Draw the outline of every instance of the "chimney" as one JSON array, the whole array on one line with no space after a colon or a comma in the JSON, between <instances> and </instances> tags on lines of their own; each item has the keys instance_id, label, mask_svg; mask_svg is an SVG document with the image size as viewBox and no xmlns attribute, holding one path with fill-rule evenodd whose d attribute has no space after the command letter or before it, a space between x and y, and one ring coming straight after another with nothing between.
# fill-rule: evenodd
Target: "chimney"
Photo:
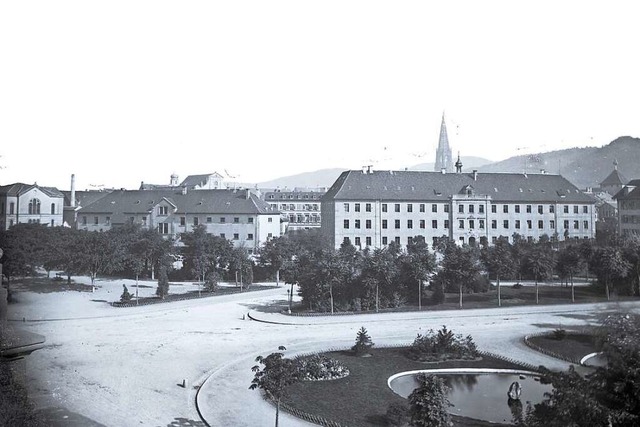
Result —
<instances>
[{"instance_id":1,"label":"chimney","mask_svg":"<svg viewBox=\"0 0 640 427\"><path fill-rule=\"evenodd\" d=\"M473 177L474 181L477 181L478 172L477 170L473 170Z\"/></svg>"},{"instance_id":2,"label":"chimney","mask_svg":"<svg viewBox=\"0 0 640 427\"><path fill-rule=\"evenodd\" d=\"M544 169L540 169L540 173L544 175L545 173L546 175L546 170Z\"/></svg>"},{"instance_id":3,"label":"chimney","mask_svg":"<svg viewBox=\"0 0 640 427\"><path fill-rule=\"evenodd\" d=\"M446 168L444 167L442 168L441 169L441 174L446 174Z\"/></svg>"},{"instance_id":4,"label":"chimney","mask_svg":"<svg viewBox=\"0 0 640 427\"><path fill-rule=\"evenodd\" d=\"M246 199L250 199L251 192L250 189L246 189L245 199L246 197Z\"/></svg>"},{"instance_id":5,"label":"chimney","mask_svg":"<svg viewBox=\"0 0 640 427\"><path fill-rule=\"evenodd\" d=\"M75 174L71 174L71 178L70 197L70 201L71 207L76 207L76 203L75 184Z\"/></svg>"}]
</instances>

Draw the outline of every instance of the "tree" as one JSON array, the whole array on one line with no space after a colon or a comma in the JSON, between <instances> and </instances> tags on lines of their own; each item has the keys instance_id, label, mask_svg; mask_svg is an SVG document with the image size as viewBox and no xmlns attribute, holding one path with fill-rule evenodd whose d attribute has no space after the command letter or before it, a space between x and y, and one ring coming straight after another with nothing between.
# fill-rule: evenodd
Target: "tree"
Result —
<instances>
[{"instance_id":1,"label":"tree","mask_svg":"<svg viewBox=\"0 0 640 427\"><path fill-rule=\"evenodd\" d=\"M610 300L610 287L614 279L622 278L626 276L631 266L622 256L621 249L614 247L605 247L595 249L592 256L592 268L596 273L600 282L604 283L607 300Z\"/></svg>"},{"instance_id":2,"label":"tree","mask_svg":"<svg viewBox=\"0 0 640 427\"><path fill-rule=\"evenodd\" d=\"M407 244L406 253L401 256L402 274L405 281L409 283L417 283L418 290L417 295L419 311L422 307L422 291L424 283L435 270L436 266L435 256L428 250L428 246L423 236L416 236ZM412 292L408 292L408 296L415 294ZM410 285L407 289L412 289ZM408 298L410 301L414 298Z\"/></svg>"},{"instance_id":3,"label":"tree","mask_svg":"<svg viewBox=\"0 0 640 427\"><path fill-rule=\"evenodd\" d=\"M190 273L199 283L203 283L207 274L212 271L217 271L221 272L229 263L233 247L229 241L221 237L208 234L205 225L201 224L193 227L193 231L188 233L182 233L181 237L184 244L184 266Z\"/></svg>"},{"instance_id":4,"label":"tree","mask_svg":"<svg viewBox=\"0 0 640 427\"><path fill-rule=\"evenodd\" d=\"M574 280L573 279L575 274L582 269L583 265L582 257L581 257L579 249L573 245L568 245L559 252L557 264L557 268L560 275L568 277L570 281L571 289L571 298L572 302L575 302Z\"/></svg>"},{"instance_id":5,"label":"tree","mask_svg":"<svg viewBox=\"0 0 640 427\"><path fill-rule=\"evenodd\" d=\"M120 301L121 303L125 303L130 302L133 296L132 295L128 290L128 289L124 283L123 285L123 292L120 297Z\"/></svg>"},{"instance_id":6,"label":"tree","mask_svg":"<svg viewBox=\"0 0 640 427\"><path fill-rule=\"evenodd\" d=\"M258 388L263 390L269 399L271 399L276 405L276 409L275 426L278 427L279 415L279 411L282 398L286 395L286 387L298 380L299 372L293 360L284 358L282 351L287 349L283 346L279 346L277 351L265 357L259 355L255 360L261 364L252 367L252 371L254 375L249 389L254 390Z\"/></svg>"},{"instance_id":7,"label":"tree","mask_svg":"<svg viewBox=\"0 0 640 427\"><path fill-rule=\"evenodd\" d=\"M539 290L538 283L539 279L546 279L551 277L555 264L555 260L551 248L541 244L534 247L532 251L529 252L525 259L527 269L535 276L535 286L536 304L539 304Z\"/></svg>"},{"instance_id":8,"label":"tree","mask_svg":"<svg viewBox=\"0 0 640 427\"><path fill-rule=\"evenodd\" d=\"M630 266L629 272L634 274L633 280L636 286L631 285L631 294L635 294L640 295L640 236L633 234L625 237L622 243L623 256Z\"/></svg>"},{"instance_id":9,"label":"tree","mask_svg":"<svg viewBox=\"0 0 640 427\"><path fill-rule=\"evenodd\" d=\"M511 276L515 271L515 266L510 245L507 238L500 237L496 242L494 246L487 246L482 249L481 256L483 263L490 276L493 275L496 277L497 293L498 306L501 306L501 293L500 282L501 278L505 278Z\"/></svg>"},{"instance_id":10,"label":"tree","mask_svg":"<svg viewBox=\"0 0 640 427\"><path fill-rule=\"evenodd\" d=\"M168 268L166 265L160 265L158 272L158 284L156 290L156 295L162 299L163 299L168 295L169 291Z\"/></svg>"},{"instance_id":11,"label":"tree","mask_svg":"<svg viewBox=\"0 0 640 427\"><path fill-rule=\"evenodd\" d=\"M351 348L357 356L362 355L369 353L368 352L374 344L371 339L366 330L363 326L357 333L355 345Z\"/></svg>"},{"instance_id":12,"label":"tree","mask_svg":"<svg viewBox=\"0 0 640 427\"><path fill-rule=\"evenodd\" d=\"M414 390L408 397L410 405L411 425L421 427L445 427L450 425L450 415L447 411L450 406L452 406L447 397L448 389L443 379L433 375L421 374L418 377L419 387Z\"/></svg>"},{"instance_id":13,"label":"tree","mask_svg":"<svg viewBox=\"0 0 640 427\"><path fill-rule=\"evenodd\" d=\"M280 271L286 261L291 259L294 254L294 245L286 236L280 236L268 240L260 249L258 253L260 265L267 267L270 272L275 274L276 280L276 284L279 285L280 275Z\"/></svg>"},{"instance_id":14,"label":"tree","mask_svg":"<svg viewBox=\"0 0 640 427\"><path fill-rule=\"evenodd\" d=\"M463 294L465 290L468 291L475 290L475 285L480 275L480 268L476 250L466 245L462 247L458 246L455 242L450 241L441 245L439 249L443 256L441 263L440 269L437 274L436 280L441 282L447 287L459 290L459 307L462 308L463 304Z\"/></svg>"}]
</instances>

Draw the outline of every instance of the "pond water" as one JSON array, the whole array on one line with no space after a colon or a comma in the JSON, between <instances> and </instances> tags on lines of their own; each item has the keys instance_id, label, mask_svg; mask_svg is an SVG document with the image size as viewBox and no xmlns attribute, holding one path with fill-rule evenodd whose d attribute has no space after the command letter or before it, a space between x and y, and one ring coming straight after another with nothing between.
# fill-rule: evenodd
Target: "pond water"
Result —
<instances>
[{"instance_id":1,"label":"pond water","mask_svg":"<svg viewBox=\"0 0 640 427\"><path fill-rule=\"evenodd\" d=\"M531 376L525 376L523 380L520 374L495 373L439 373L438 376L444 379L451 389L448 397L453 406L449 408L449 412L453 414L491 422L506 423L514 422L521 413L526 410L527 402L533 405L540 402L544 399L544 393L552 390L551 385L542 384ZM406 398L418 385L415 374L410 373L391 380L389 385L396 394ZM510 402L507 395L510 385L517 380L521 386L521 395L519 400Z\"/></svg>"}]
</instances>

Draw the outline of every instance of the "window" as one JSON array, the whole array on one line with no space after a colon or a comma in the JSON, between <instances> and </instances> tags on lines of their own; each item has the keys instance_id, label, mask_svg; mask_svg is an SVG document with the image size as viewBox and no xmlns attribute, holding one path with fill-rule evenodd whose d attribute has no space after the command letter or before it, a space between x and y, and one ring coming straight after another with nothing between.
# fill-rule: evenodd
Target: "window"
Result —
<instances>
[{"instance_id":1,"label":"window","mask_svg":"<svg viewBox=\"0 0 640 427\"><path fill-rule=\"evenodd\" d=\"M432 204L432 209L431 209L433 213L437 213L438 209L437 208L437 204Z\"/></svg>"},{"instance_id":2,"label":"window","mask_svg":"<svg viewBox=\"0 0 640 427\"><path fill-rule=\"evenodd\" d=\"M458 204L458 212L460 213L464 213L464 205L460 204L459 206Z\"/></svg>"},{"instance_id":3,"label":"window","mask_svg":"<svg viewBox=\"0 0 640 427\"><path fill-rule=\"evenodd\" d=\"M479 222L479 227L480 229L484 229L485 227L485 221L482 219L480 219Z\"/></svg>"},{"instance_id":4,"label":"window","mask_svg":"<svg viewBox=\"0 0 640 427\"><path fill-rule=\"evenodd\" d=\"M497 205L492 205L491 207L491 211L492 213L496 213L497 211Z\"/></svg>"},{"instance_id":5,"label":"window","mask_svg":"<svg viewBox=\"0 0 640 427\"><path fill-rule=\"evenodd\" d=\"M573 228L577 230L578 228L579 230L579 221L575 220L573 223Z\"/></svg>"},{"instance_id":6,"label":"window","mask_svg":"<svg viewBox=\"0 0 640 427\"><path fill-rule=\"evenodd\" d=\"M183 216L181 216L180 219L180 226L185 226L186 224L186 218Z\"/></svg>"},{"instance_id":7,"label":"window","mask_svg":"<svg viewBox=\"0 0 640 427\"><path fill-rule=\"evenodd\" d=\"M503 205L503 213L508 213L509 211L509 206L507 205Z\"/></svg>"},{"instance_id":8,"label":"window","mask_svg":"<svg viewBox=\"0 0 640 427\"><path fill-rule=\"evenodd\" d=\"M497 229L497 220L492 220L491 223L491 228L493 229Z\"/></svg>"},{"instance_id":9,"label":"window","mask_svg":"<svg viewBox=\"0 0 640 427\"><path fill-rule=\"evenodd\" d=\"M88 217L84 216L82 218L82 225L85 225L86 227L87 223L87 218Z\"/></svg>"},{"instance_id":10,"label":"window","mask_svg":"<svg viewBox=\"0 0 640 427\"><path fill-rule=\"evenodd\" d=\"M360 203L355 203L354 207L354 211L356 212L360 212Z\"/></svg>"},{"instance_id":11,"label":"window","mask_svg":"<svg viewBox=\"0 0 640 427\"><path fill-rule=\"evenodd\" d=\"M254 235L252 233L248 233L247 238L247 240L253 240Z\"/></svg>"},{"instance_id":12,"label":"window","mask_svg":"<svg viewBox=\"0 0 640 427\"><path fill-rule=\"evenodd\" d=\"M267 221L269 222L267 223L272 223L273 222L273 218L271 217L269 217Z\"/></svg>"},{"instance_id":13,"label":"window","mask_svg":"<svg viewBox=\"0 0 640 427\"><path fill-rule=\"evenodd\" d=\"M395 220L395 229L400 229L400 220Z\"/></svg>"},{"instance_id":14,"label":"window","mask_svg":"<svg viewBox=\"0 0 640 427\"><path fill-rule=\"evenodd\" d=\"M520 205L515 205L514 210L515 208L515 213L520 213Z\"/></svg>"},{"instance_id":15,"label":"window","mask_svg":"<svg viewBox=\"0 0 640 427\"><path fill-rule=\"evenodd\" d=\"M225 233L220 233L220 237L224 239L226 239L226 237Z\"/></svg>"},{"instance_id":16,"label":"window","mask_svg":"<svg viewBox=\"0 0 640 427\"><path fill-rule=\"evenodd\" d=\"M344 212L349 212L349 203L344 203Z\"/></svg>"},{"instance_id":17,"label":"window","mask_svg":"<svg viewBox=\"0 0 640 427\"><path fill-rule=\"evenodd\" d=\"M239 235L238 233L234 233L233 236L233 240L239 240Z\"/></svg>"},{"instance_id":18,"label":"window","mask_svg":"<svg viewBox=\"0 0 640 427\"><path fill-rule=\"evenodd\" d=\"M399 245L401 242L401 241L400 237L395 237L394 242L395 240L395 243Z\"/></svg>"},{"instance_id":19,"label":"window","mask_svg":"<svg viewBox=\"0 0 640 427\"><path fill-rule=\"evenodd\" d=\"M568 205L564 205L563 209L564 213L569 213L569 207Z\"/></svg>"},{"instance_id":20,"label":"window","mask_svg":"<svg viewBox=\"0 0 640 427\"><path fill-rule=\"evenodd\" d=\"M588 206L583 206L583 213L586 214L588 213Z\"/></svg>"},{"instance_id":21,"label":"window","mask_svg":"<svg viewBox=\"0 0 640 427\"><path fill-rule=\"evenodd\" d=\"M492 242L494 245L497 241L497 237L496 236L492 236Z\"/></svg>"},{"instance_id":22,"label":"window","mask_svg":"<svg viewBox=\"0 0 640 427\"><path fill-rule=\"evenodd\" d=\"M226 217L220 217L220 221L218 222L222 223L226 223Z\"/></svg>"},{"instance_id":23,"label":"window","mask_svg":"<svg viewBox=\"0 0 640 427\"><path fill-rule=\"evenodd\" d=\"M367 237L365 238L366 246L371 246L372 242L372 241L371 237Z\"/></svg>"},{"instance_id":24,"label":"window","mask_svg":"<svg viewBox=\"0 0 640 427\"><path fill-rule=\"evenodd\" d=\"M372 207L371 203L366 203L365 207L365 211L367 212L371 212L372 211Z\"/></svg>"},{"instance_id":25,"label":"window","mask_svg":"<svg viewBox=\"0 0 640 427\"><path fill-rule=\"evenodd\" d=\"M36 214L40 214L40 200L35 198L29 201L28 210L29 215Z\"/></svg>"},{"instance_id":26,"label":"window","mask_svg":"<svg viewBox=\"0 0 640 427\"><path fill-rule=\"evenodd\" d=\"M474 229L475 227L475 221L473 220L469 220L469 227L470 229Z\"/></svg>"},{"instance_id":27,"label":"window","mask_svg":"<svg viewBox=\"0 0 640 427\"><path fill-rule=\"evenodd\" d=\"M484 205L479 205L479 209L478 210L480 214L484 214Z\"/></svg>"},{"instance_id":28,"label":"window","mask_svg":"<svg viewBox=\"0 0 640 427\"><path fill-rule=\"evenodd\" d=\"M356 229L360 229L360 227L361 223L359 219L356 219L354 222L354 226Z\"/></svg>"},{"instance_id":29,"label":"window","mask_svg":"<svg viewBox=\"0 0 640 427\"><path fill-rule=\"evenodd\" d=\"M110 225L111 220L110 216L107 216L105 219L105 223L106 225Z\"/></svg>"},{"instance_id":30,"label":"window","mask_svg":"<svg viewBox=\"0 0 640 427\"><path fill-rule=\"evenodd\" d=\"M449 209L450 209L448 204L445 204L444 207L444 211L445 213L449 213Z\"/></svg>"},{"instance_id":31,"label":"window","mask_svg":"<svg viewBox=\"0 0 640 427\"><path fill-rule=\"evenodd\" d=\"M408 245L412 244L413 240L413 236L412 238L411 236L407 238L407 243Z\"/></svg>"},{"instance_id":32,"label":"window","mask_svg":"<svg viewBox=\"0 0 640 427\"><path fill-rule=\"evenodd\" d=\"M382 221L382 227L383 229L387 229L388 225L388 221L385 219L383 220Z\"/></svg>"},{"instance_id":33,"label":"window","mask_svg":"<svg viewBox=\"0 0 640 427\"><path fill-rule=\"evenodd\" d=\"M413 221L411 220L407 220L407 227L408 229L412 229L413 227Z\"/></svg>"},{"instance_id":34,"label":"window","mask_svg":"<svg viewBox=\"0 0 640 427\"><path fill-rule=\"evenodd\" d=\"M100 217L96 216L94 218L94 225L98 225L99 223L99 218Z\"/></svg>"},{"instance_id":35,"label":"window","mask_svg":"<svg viewBox=\"0 0 640 427\"><path fill-rule=\"evenodd\" d=\"M267 240L269 240L273 237L273 233L268 233L267 238Z\"/></svg>"},{"instance_id":36,"label":"window","mask_svg":"<svg viewBox=\"0 0 640 427\"><path fill-rule=\"evenodd\" d=\"M570 228L569 227L569 222L568 220L564 220L563 224L563 228L566 229Z\"/></svg>"},{"instance_id":37,"label":"window","mask_svg":"<svg viewBox=\"0 0 640 427\"><path fill-rule=\"evenodd\" d=\"M240 218L238 217L234 217L233 220L234 223L240 223Z\"/></svg>"},{"instance_id":38,"label":"window","mask_svg":"<svg viewBox=\"0 0 640 427\"><path fill-rule=\"evenodd\" d=\"M247 220L248 220L248 224L253 224L254 222L254 218L252 217L248 217Z\"/></svg>"},{"instance_id":39,"label":"window","mask_svg":"<svg viewBox=\"0 0 640 427\"><path fill-rule=\"evenodd\" d=\"M578 214L579 212L579 206L577 205L576 204L573 208L573 212L574 214Z\"/></svg>"},{"instance_id":40,"label":"window","mask_svg":"<svg viewBox=\"0 0 640 427\"><path fill-rule=\"evenodd\" d=\"M382 236L382 243L383 245L387 245L388 243L388 239L385 235L383 238Z\"/></svg>"},{"instance_id":41,"label":"window","mask_svg":"<svg viewBox=\"0 0 640 427\"><path fill-rule=\"evenodd\" d=\"M347 219L345 219L343 223L344 224L343 227L345 229L349 229L350 223L349 225L349 220Z\"/></svg>"},{"instance_id":42,"label":"window","mask_svg":"<svg viewBox=\"0 0 640 427\"><path fill-rule=\"evenodd\" d=\"M544 221L540 220L538 220L538 229L543 229L544 227Z\"/></svg>"},{"instance_id":43,"label":"window","mask_svg":"<svg viewBox=\"0 0 640 427\"><path fill-rule=\"evenodd\" d=\"M474 213L475 209L474 205L469 205L468 208L468 212L470 213Z\"/></svg>"},{"instance_id":44,"label":"window","mask_svg":"<svg viewBox=\"0 0 640 427\"><path fill-rule=\"evenodd\" d=\"M555 206L553 205L549 205L549 213L554 213L555 211Z\"/></svg>"},{"instance_id":45,"label":"window","mask_svg":"<svg viewBox=\"0 0 640 427\"><path fill-rule=\"evenodd\" d=\"M426 221L425 220L421 220L420 219L419 224L420 229L425 229L426 225Z\"/></svg>"},{"instance_id":46,"label":"window","mask_svg":"<svg viewBox=\"0 0 640 427\"><path fill-rule=\"evenodd\" d=\"M343 243L346 245L350 245L350 238L348 237L344 237L343 239Z\"/></svg>"},{"instance_id":47,"label":"window","mask_svg":"<svg viewBox=\"0 0 640 427\"><path fill-rule=\"evenodd\" d=\"M160 234L168 234L169 232L169 224L167 223L162 223L158 224L158 230Z\"/></svg>"},{"instance_id":48,"label":"window","mask_svg":"<svg viewBox=\"0 0 640 427\"><path fill-rule=\"evenodd\" d=\"M526 213L532 213L532 205L526 205Z\"/></svg>"},{"instance_id":49,"label":"window","mask_svg":"<svg viewBox=\"0 0 640 427\"><path fill-rule=\"evenodd\" d=\"M519 220L515 220L515 229L520 229L521 225L521 221Z\"/></svg>"},{"instance_id":50,"label":"window","mask_svg":"<svg viewBox=\"0 0 640 427\"><path fill-rule=\"evenodd\" d=\"M53 216L55 213L55 203L51 203L51 208L50 212ZM2 210L4 210L3 208Z\"/></svg>"},{"instance_id":51,"label":"window","mask_svg":"<svg viewBox=\"0 0 640 427\"><path fill-rule=\"evenodd\" d=\"M198 217L194 217L193 220L193 225L195 226L199 225L199 219Z\"/></svg>"},{"instance_id":52,"label":"window","mask_svg":"<svg viewBox=\"0 0 640 427\"><path fill-rule=\"evenodd\" d=\"M400 212L400 204L395 204L394 208L395 212Z\"/></svg>"},{"instance_id":53,"label":"window","mask_svg":"<svg viewBox=\"0 0 640 427\"><path fill-rule=\"evenodd\" d=\"M168 206L159 206L158 209L158 215L163 216L164 216L168 215Z\"/></svg>"},{"instance_id":54,"label":"window","mask_svg":"<svg viewBox=\"0 0 640 427\"><path fill-rule=\"evenodd\" d=\"M208 223L212 223L212 217L206 217L206 222ZM252 221L252 218L251 219Z\"/></svg>"},{"instance_id":55,"label":"window","mask_svg":"<svg viewBox=\"0 0 640 427\"><path fill-rule=\"evenodd\" d=\"M589 223L586 219L584 222L583 220L583 228L586 230L590 229L589 228Z\"/></svg>"},{"instance_id":56,"label":"window","mask_svg":"<svg viewBox=\"0 0 640 427\"><path fill-rule=\"evenodd\" d=\"M15 208L15 204L14 202L10 202L9 209L9 214L14 214Z\"/></svg>"},{"instance_id":57,"label":"window","mask_svg":"<svg viewBox=\"0 0 640 427\"><path fill-rule=\"evenodd\" d=\"M360 237L355 237L355 246L361 246L361 241Z\"/></svg>"},{"instance_id":58,"label":"window","mask_svg":"<svg viewBox=\"0 0 640 427\"><path fill-rule=\"evenodd\" d=\"M425 211L425 204L420 204L419 207L419 212L424 213Z\"/></svg>"},{"instance_id":59,"label":"window","mask_svg":"<svg viewBox=\"0 0 640 427\"><path fill-rule=\"evenodd\" d=\"M388 210L388 205L385 203L384 202L381 206L382 212L385 212L385 214Z\"/></svg>"},{"instance_id":60,"label":"window","mask_svg":"<svg viewBox=\"0 0 640 427\"><path fill-rule=\"evenodd\" d=\"M543 205L538 205L537 210L538 210L538 214L543 214Z\"/></svg>"},{"instance_id":61,"label":"window","mask_svg":"<svg viewBox=\"0 0 640 427\"><path fill-rule=\"evenodd\" d=\"M443 226L445 229L449 229L450 223L449 225L449 220L444 220L444 222Z\"/></svg>"},{"instance_id":62,"label":"window","mask_svg":"<svg viewBox=\"0 0 640 427\"><path fill-rule=\"evenodd\" d=\"M464 227L464 220L459 220L459 229L463 229Z\"/></svg>"},{"instance_id":63,"label":"window","mask_svg":"<svg viewBox=\"0 0 640 427\"><path fill-rule=\"evenodd\" d=\"M371 229L372 225L372 224L371 220L366 220L365 223L365 228L367 229Z\"/></svg>"},{"instance_id":64,"label":"window","mask_svg":"<svg viewBox=\"0 0 640 427\"><path fill-rule=\"evenodd\" d=\"M410 202L408 205L407 203L407 212L411 213L412 211L413 213L413 206Z\"/></svg>"},{"instance_id":65,"label":"window","mask_svg":"<svg viewBox=\"0 0 640 427\"><path fill-rule=\"evenodd\" d=\"M52 219L50 223L50 226L53 227L55 226L55 220Z\"/></svg>"},{"instance_id":66,"label":"window","mask_svg":"<svg viewBox=\"0 0 640 427\"><path fill-rule=\"evenodd\" d=\"M503 228L508 229L509 227L509 222L508 220L504 220L503 223Z\"/></svg>"},{"instance_id":67,"label":"window","mask_svg":"<svg viewBox=\"0 0 640 427\"><path fill-rule=\"evenodd\" d=\"M550 220L550 227L551 229L555 229L555 220Z\"/></svg>"},{"instance_id":68,"label":"window","mask_svg":"<svg viewBox=\"0 0 640 427\"><path fill-rule=\"evenodd\" d=\"M532 229L532 220L527 220L527 229Z\"/></svg>"},{"instance_id":69,"label":"window","mask_svg":"<svg viewBox=\"0 0 640 427\"><path fill-rule=\"evenodd\" d=\"M432 227L433 229L437 229L438 225L438 221L436 220L432 220Z\"/></svg>"}]
</instances>

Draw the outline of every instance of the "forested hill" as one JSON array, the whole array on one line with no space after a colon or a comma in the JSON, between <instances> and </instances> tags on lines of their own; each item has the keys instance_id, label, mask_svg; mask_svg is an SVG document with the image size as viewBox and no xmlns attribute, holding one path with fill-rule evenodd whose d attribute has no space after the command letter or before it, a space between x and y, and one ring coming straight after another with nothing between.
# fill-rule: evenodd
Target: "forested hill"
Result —
<instances>
[{"instance_id":1,"label":"forested hill","mask_svg":"<svg viewBox=\"0 0 640 427\"><path fill-rule=\"evenodd\" d=\"M555 174L559 173L579 188L596 187L612 172L614 159L618 161L618 169L628 180L640 178L640 139L627 136L623 136L602 147L595 147L575 148L514 157L477 168L479 172L511 172L516 173L526 171L530 173L536 173L543 169L550 173Z\"/></svg>"}]
</instances>

